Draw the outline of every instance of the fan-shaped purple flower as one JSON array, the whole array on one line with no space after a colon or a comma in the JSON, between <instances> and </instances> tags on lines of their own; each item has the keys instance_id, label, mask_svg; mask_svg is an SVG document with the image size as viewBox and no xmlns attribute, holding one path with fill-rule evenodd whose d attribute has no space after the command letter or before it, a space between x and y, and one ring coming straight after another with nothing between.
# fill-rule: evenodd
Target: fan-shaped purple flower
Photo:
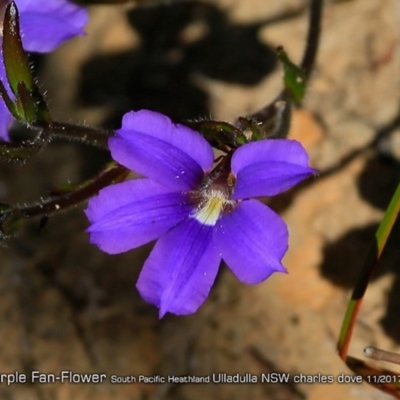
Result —
<instances>
[{"instance_id":1,"label":"fan-shaped purple flower","mask_svg":"<svg viewBox=\"0 0 400 400\"><path fill-rule=\"evenodd\" d=\"M282 139L262 140L244 145L235 151L231 159L226 159L213 169L214 157L212 148L200 134L184 126L172 123L168 117L155 112L143 110L124 115L121 128L109 141L112 158L126 167L144 176L144 178L123 182L104 189L89 202L86 214L91 223L88 229L90 241L107 253L114 254L129 250L158 239L139 276L137 287L142 297L159 308L160 318L168 312L180 315L194 313L207 297L214 282L222 259L241 282L251 284L262 282L275 272L286 272L281 260L288 248L288 230L283 220L268 207L252 197L271 196L288 189L316 172L308 166L308 156L299 142Z\"/></svg>"}]
</instances>

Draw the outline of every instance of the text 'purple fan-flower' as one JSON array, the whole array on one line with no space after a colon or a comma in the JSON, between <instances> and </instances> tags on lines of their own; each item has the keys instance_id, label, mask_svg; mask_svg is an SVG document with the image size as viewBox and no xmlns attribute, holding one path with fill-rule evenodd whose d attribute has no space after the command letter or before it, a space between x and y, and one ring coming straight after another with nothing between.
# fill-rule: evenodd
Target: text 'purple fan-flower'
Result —
<instances>
[{"instance_id":1,"label":"text 'purple fan-flower'","mask_svg":"<svg viewBox=\"0 0 400 400\"><path fill-rule=\"evenodd\" d=\"M84 27L88 21L88 14L85 9L74 4L67 0L14 0L19 12L22 40L24 49L29 52L33 52L44 53L52 51L67 40L75 36L84 34ZM13 119L4 102L0 100L0 139L8 140L8 131ZM3 28L2 23L4 16L6 6L10 3L10 0L0 0L0 46L2 46ZM0 57L0 78L4 84L6 81L6 76L3 57Z\"/></svg>"},{"instance_id":2,"label":"text 'purple fan-flower'","mask_svg":"<svg viewBox=\"0 0 400 400\"><path fill-rule=\"evenodd\" d=\"M125 114L121 129L108 141L112 156L120 164L146 177L113 185L100 191L98 196L90 200L86 212L91 224L88 230L91 242L110 254L120 253L158 239L139 276L137 287L142 297L159 308L160 318L168 312L180 315L194 313L207 297L216 277L222 259L241 282L251 284L262 282L274 272L286 272L281 261L288 247L288 234L286 225L278 215L254 197L272 196L284 191L316 172L308 166L308 156L299 142L283 139L263 140L246 144L234 152L232 157L226 157L213 169L214 157L212 148L200 134L184 126L172 123L168 117L155 112L144 110Z\"/></svg>"}]
</instances>

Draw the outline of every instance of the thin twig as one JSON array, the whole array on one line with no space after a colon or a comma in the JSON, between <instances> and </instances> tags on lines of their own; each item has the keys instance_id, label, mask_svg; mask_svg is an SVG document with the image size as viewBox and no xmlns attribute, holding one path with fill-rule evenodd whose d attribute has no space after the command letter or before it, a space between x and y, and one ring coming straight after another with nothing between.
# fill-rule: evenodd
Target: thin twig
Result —
<instances>
[{"instance_id":1,"label":"thin twig","mask_svg":"<svg viewBox=\"0 0 400 400\"><path fill-rule=\"evenodd\" d=\"M400 354L399 354L374 347L373 346L369 346L364 349L363 353L366 357L381 361L385 361L393 363L400 365Z\"/></svg>"},{"instance_id":2,"label":"thin twig","mask_svg":"<svg viewBox=\"0 0 400 400\"><path fill-rule=\"evenodd\" d=\"M319 45L321 29L322 10L323 6L323 0L311 0L310 7L308 30L304 54L300 65L304 72L305 78L305 85L310 76L314 67ZM289 131L291 115L292 96L291 95L285 87L278 96L269 104L248 117L262 124L267 124L271 118L271 114L274 115L275 105L282 102L287 105L284 109L284 114L280 119L282 127L276 130L280 133L274 137L286 137Z\"/></svg>"},{"instance_id":3,"label":"thin twig","mask_svg":"<svg viewBox=\"0 0 400 400\"><path fill-rule=\"evenodd\" d=\"M321 29L322 12L323 4L323 0L311 0L308 30L306 44L306 46L301 64L300 65L306 75L306 79L308 79L314 67L316 58L318 52L320 39Z\"/></svg>"}]
</instances>

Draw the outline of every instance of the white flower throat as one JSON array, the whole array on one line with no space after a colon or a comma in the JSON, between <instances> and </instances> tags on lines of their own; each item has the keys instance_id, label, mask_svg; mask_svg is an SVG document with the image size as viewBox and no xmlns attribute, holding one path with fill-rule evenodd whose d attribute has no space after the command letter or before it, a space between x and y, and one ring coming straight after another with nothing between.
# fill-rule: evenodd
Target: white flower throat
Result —
<instances>
[{"instance_id":1,"label":"white flower throat","mask_svg":"<svg viewBox=\"0 0 400 400\"><path fill-rule=\"evenodd\" d=\"M222 212L226 209L227 205L232 207L235 203L235 201L230 200L226 193L222 191L218 190L210 190L204 194L203 201L199 203L195 213L193 215L200 223L211 226L215 225Z\"/></svg>"},{"instance_id":2,"label":"white flower throat","mask_svg":"<svg viewBox=\"0 0 400 400\"><path fill-rule=\"evenodd\" d=\"M229 161L231 159L226 157L215 169L205 176L199 189L190 193L192 199L196 208L191 216L204 225L214 226L222 214L232 211L237 203L237 201L231 199L233 188L236 180L230 171L230 165L225 161Z\"/></svg>"}]
</instances>

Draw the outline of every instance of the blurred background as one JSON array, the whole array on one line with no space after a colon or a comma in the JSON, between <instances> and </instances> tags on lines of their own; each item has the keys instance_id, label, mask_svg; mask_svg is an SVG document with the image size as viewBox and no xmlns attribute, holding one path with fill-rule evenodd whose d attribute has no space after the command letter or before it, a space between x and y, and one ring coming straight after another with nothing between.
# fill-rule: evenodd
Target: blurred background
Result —
<instances>
[{"instance_id":1,"label":"blurred background","mask_svg":"<svg viewBox=\"0 0 400 400\"><path fill-rule=\"evenodd\" d=\"M0 276L0 372L45 372L103 373L124 376L236 374L280 372L330 375L351 374L335 353L335 346L347 302L378 224L400 178L399 26L400 6L397 0L351 0L347 1L325 1L322 37L316 65L303 106L294 112L290 137L301 141L310 153L312 166L320 170L320 176L272 200L269 205L283 216L290 229L290 248L285 260L289 275L275 275L262 284L248 287L238 282L226 267L222 267L209 299L195 315L184 317L169 315L158 321L157 309L141 300L135 288L136 279L152 245L119 256L108 256L88 243L88 236L84 231L88 224L81 207L50 219L43 230L36 221L27 224L22 234L2 246ZM124 112L144 108L160 111L179 121L209 117L230 122L258 110L273 100L282 88L282 71L273 52L281 44L296 63L302 58L307 30L307 0L248 0L170 1L89 5L90 19L86 36L74 39L49 56L32 58L55 119L118 129ZM189 385L111 384L0 385L0 399L49 400L170 400L217 400L378 399L388 397L365 384L227 384ZM96 173L109 158L106 153L73 144L54 143L25 165L2 164L0 171L0 202L32 202L59 185L80 182ZM369 344L400 353L400 226L396 226L383 260L367 292L350 351L353 356L362 357L362 349Z\"/></svg>"}]
</instances>

